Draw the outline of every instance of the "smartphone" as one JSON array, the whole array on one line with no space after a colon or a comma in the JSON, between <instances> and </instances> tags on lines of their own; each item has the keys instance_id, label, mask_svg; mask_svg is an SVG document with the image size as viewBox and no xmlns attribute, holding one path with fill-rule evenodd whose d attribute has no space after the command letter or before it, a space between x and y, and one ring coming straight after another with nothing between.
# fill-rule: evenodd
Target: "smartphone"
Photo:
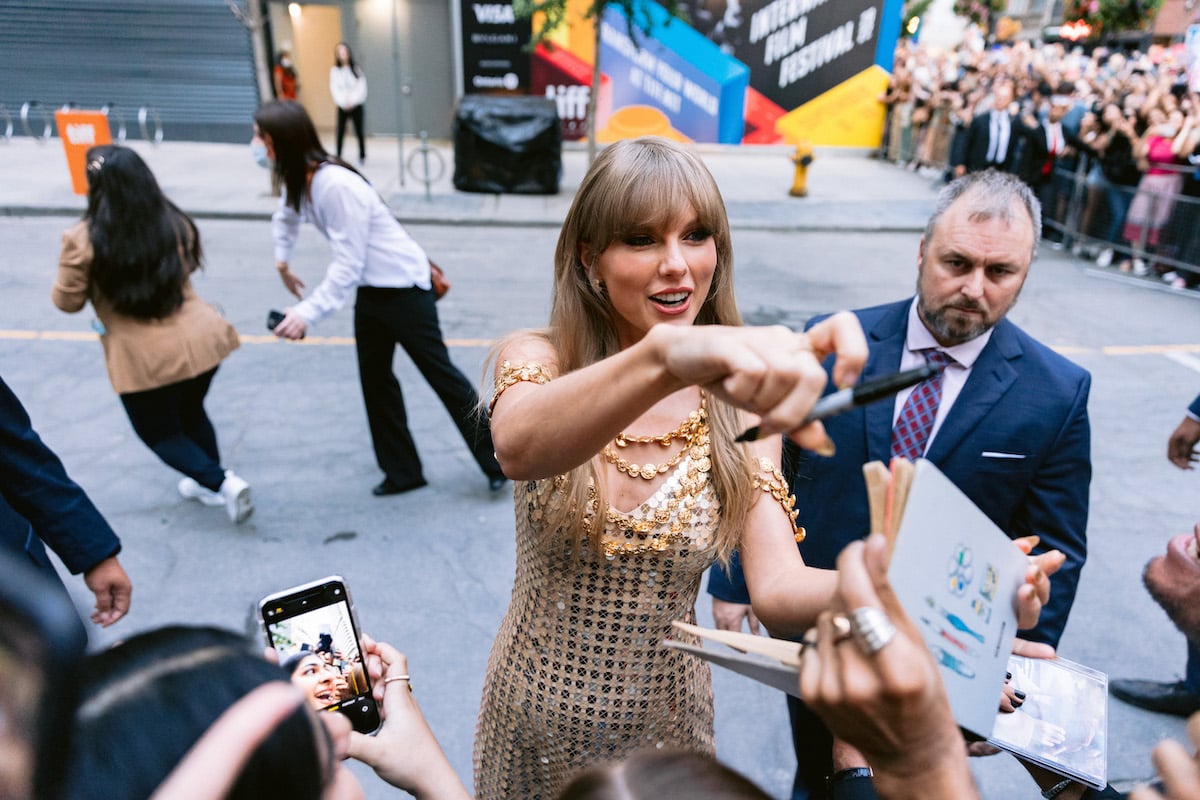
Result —
<instances>
[{"instance_id":1,"label":"smartphone","mask_svg":"<svg viewBox=\"0 0 1200 800\"><path fill-rule=\"evenodd\" d=\"M0 552L0 630L0 715L0 798L51 798L59 797L76 697L79 664L88 641L84 626L63 586L31 566L28 560Z\"/></svg>"},{"instance_id":2,"label":"smartphone","mask_svg":"<svg viewBox=\"0 0 1200 800\"><path fill-rule=\"evenodd\" d=\"M266 327L269 331L273 331L278 324L284 320L285 316L283 312L276 310L270 310L267 317Z\"/></svg>"},{"instance_id":3,"label":"smartphone","mask_svg":"<svg viewBox=\"0 0 1200 800\"><path fill-rule=\"evenodd\" d=\"M260 601L260 614L268 642L278 655L280 664L289 672L293 684L300 688L311 707L317 710L339 712L348 717L357 731L370 734L379 728L381 720L360 646L360 633L348 588L341 576L331 576L269 595Z\"/></svg>"}]
</instances>

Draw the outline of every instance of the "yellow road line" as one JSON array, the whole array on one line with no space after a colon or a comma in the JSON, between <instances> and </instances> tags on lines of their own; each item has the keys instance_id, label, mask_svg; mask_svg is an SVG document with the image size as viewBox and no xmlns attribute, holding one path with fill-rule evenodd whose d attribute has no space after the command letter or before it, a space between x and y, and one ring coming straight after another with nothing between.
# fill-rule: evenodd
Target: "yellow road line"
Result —
<instances>
[{"instance_id":1,"label":"yellow road line","mask_svg":"<svg viewBox=\"0 0 1200 800\"><path fill-rule=\"evenodd\" d=\"M97 341L99 337L96 333L88 331L48 331L0 329L0 340L86 341L91 342ZM354 337L335 337L310 336L293 344L309 346L351 346L355 344ZM238 334L242 344L271 345L279 343L278 337L270 334ZM450 347L490 347L495 341L490 339L465 338L463 339L447 339L446 344Z\"/></svg>"},{"instance_id":2,"label":"yellow road line","mask_svg":"<svg viewBox=\"0 0 1200 800\"><path fill-rule=\"evenodd\" d=\"M1137 355L1160 354L1171 352L1200 352L1200 344L1176 344L1172 345L1115 346L1104 347L1100 350L1106 355Z\"/></svg>"}]
</instances>

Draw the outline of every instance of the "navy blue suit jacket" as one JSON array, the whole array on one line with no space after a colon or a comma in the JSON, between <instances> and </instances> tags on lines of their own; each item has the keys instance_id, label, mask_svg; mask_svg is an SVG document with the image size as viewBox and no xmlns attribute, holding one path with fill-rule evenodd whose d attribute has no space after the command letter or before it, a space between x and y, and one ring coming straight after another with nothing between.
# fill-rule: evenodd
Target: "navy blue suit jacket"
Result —
<instances>
[{"instance_id":1,"label":"navy blue suit jacket","mask_svg":"<svg viewBox=\"0 0 1200 800\"><path fill-rule=\"evenodd\" d=\"M1200 395L1198 395L1196 399L1193 401L1188 410L1194 415L1200 417Z\"/></svg>"},{"instance_id":2,"label":"navy blue suit jacket","mask_svg":"<svg viewBox=\"0 0 1200 800\"><path fill-rule=\"evenodd\" d=\"M1036 534L1042 538L1040 549L1060 549L1067 562L1053 578L1051 600L1042 612L1038 627L1023 636L1057 645L1072 605L1086 553L1086 529L1090 476L1090 427L1087 412L1090 376L1085 370L1044 346L1005 319L996 326L955 402L925 455L1010 537ZM799 519L808 531L800 550L807 564L832 569L842 548L869 532L868 504L861 465L872 460L889 461L894 402L883 401L825 420L825 426L836 447L836 456L826 459L808 451L789 452ZM910 300L857 311L871 349L863 378L875 377L898 369L905 340ZM710 573L709 592L722 600L749 602L739 563L734 563L729 575L717 565Z\"/></svg>"},{"instance_id":3,"label":"navy blue suit jacket","mask_svg":"<svg viewBox=\"0 0 1200 800\"><path fill-rule=\"evenodd\" d=\"M23 406L4 381L0 378L0 547L27 558L44 572L58 577L42 544L49 545L72 574L83 573L120 550L120 540L81 488L69 478L61 462L32 428L30 419Z\"/></svg>"}]
</instances>

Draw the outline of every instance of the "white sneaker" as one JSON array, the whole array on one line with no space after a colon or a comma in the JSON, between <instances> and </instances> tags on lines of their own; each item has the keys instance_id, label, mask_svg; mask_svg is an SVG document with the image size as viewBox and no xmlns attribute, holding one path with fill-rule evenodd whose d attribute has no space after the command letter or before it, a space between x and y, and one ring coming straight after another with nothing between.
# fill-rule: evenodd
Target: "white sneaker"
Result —
<instances>
[{"instance_id":1,"label":"white sneaker","mask_svg":"<svg viewBox=\"0 0 1200 800\"><path fill-rule=\"evenodd\" d=\"M225 505L224 497L220 494L206 488L190 477L183 477L177 485L178 493L185 499L196 500L206 506L221 506Z\"/></svg>"},{"instance_id":2,"label":"white sneaker","mask_svg":"<svg viewBox=\"0 0 1200 800\"><path fill-rule=\"evenodd\" d=\"M1114 252L1112 248L1105 248L1100 253L1096 260L1097 267L1105 268L1109 267L1112 263Z\"/></svg>"},{"instance_id":3,"label":"white sneaker","mask_svg":"<svg viewBox=\"0 0 1200 800\"><path fill-rule=\"evenodd\" d=\"M1161 275L1160 278L1163 282L1168 284L1172 284L1180 277L1176 271L1172 270Z\"/></svg>"},{"instance_id":4,"label":"white sneaker","mask_svg":"<svg viewBox=\"0 0 1200 800\"><path fill-rule=\"evenodd\" d=\"M234 474L231 470L226 470L225 479L220 488L220 494L224 502L229 519L236 524L244 521L252 514L254 509L251 497L250 487L248 483Z\"/></svg>"},{"instance_id":5,"label":"white sneaker","mask_svg":"<svg viewBox=\"0 0 1200 800\"><path fill-rule=\"evenodd\" d=\"M1145 276L1149 273L1149 268L1144 260L1140 258L1133 258L1132 271L1135 276Z\"/></svg>"}]
</instances>

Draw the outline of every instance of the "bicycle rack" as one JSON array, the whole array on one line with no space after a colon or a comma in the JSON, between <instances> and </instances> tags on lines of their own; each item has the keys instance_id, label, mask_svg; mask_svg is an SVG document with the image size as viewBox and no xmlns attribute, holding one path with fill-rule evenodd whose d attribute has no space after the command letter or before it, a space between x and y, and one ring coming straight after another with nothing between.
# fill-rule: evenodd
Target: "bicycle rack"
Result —
<instances>
[{"instance_id":1,"label":"bicycle rack","mask_svg":"<svg viewBox=\"0 0 1200 800\"><path fill-rule=\"evenodd\" d=\"M138 111L138 124L143 138L147 141L156 146L162 143L164 136L161 118L158 112L153 108L146 106L141 106ZM152 138L149 132L149 124L153 123L154 129L154 134Z\"/></svg>"},{"instance_id":2,"label":"bicycle rack","mask_svg":"<svg viewBox=\"0 0 1200 800\"><path fill-rule=\"evenodd\" d=\"M51 116L39 102L34 100L24 102L21 108L20 119L26 134L33 138L41 144L45 144L51 137L53 130L53 125ZM35 112L41 117L42 125L42 131L40 135L35 134L30 122L30 112Z\"/></svg>"},{"instance_id":3,"label":"bicycle rack","mask_svg":"<svg viewBox=\"0 0 1200 800\"><path fill-rule=\"evenodd\" d=\"M116 108L116 104L110 102L103 104L100 110L109 118L110 123L115 119L117 126L116 132L114 138L116 142L122 144L126 141L127 135L127 129L124 117Z\"/></svg>"},{"instance_id":4,"label":"bicycle rack","mask_svg":"<svg viewBox=\"0 0 1200 800\"><path fill-rule=\"evenodd\" d=\"M405 163L405 169L416 180L423 183L425 187L425 196L427 201L432 201L431 187L433 183L439 180L446 174L446 164L441 152L429 145L427 131L422 130L419 134L420 146L409 154ZM430 154L434 157L433 161L436 166L436 175L432 171Z\"/></svg>"},{"instance_id":5,"label":"bicycle rack","mask_svg":"<svg viewBox=\"0 0 1200 800\"><path fill-rule=\"evenodd\" d=\"M29 100L22 104L18 116L23 132L41 144L46 143L54 134L54 117L44 104L36 100ZM164 142L164 132L160 113L151 106L144 105L139 107L136 115L139 132L144 140L155 146ZM109 119L114 143L124 144L129 138L129 127L125 115L114 102L108 101L98 109ZM15 128L13 116L7 107L0 103L0 142L7 143L12 138ZM68 101L59 108L64 111L80 108L76 102ZM37 128L40 122L40 134Z\"/></svg>"},{"instance_id":6,"label":"bicycle rack","mask_svg":"<svg viewBox=\"0 0 1200 800\"><path fill-rule=\"evenodd\" d=\"M10 141L14 131L14 124L12 116L4 104L0 104L0 141L6 144Z\"/></svg>"}]
</instances>

